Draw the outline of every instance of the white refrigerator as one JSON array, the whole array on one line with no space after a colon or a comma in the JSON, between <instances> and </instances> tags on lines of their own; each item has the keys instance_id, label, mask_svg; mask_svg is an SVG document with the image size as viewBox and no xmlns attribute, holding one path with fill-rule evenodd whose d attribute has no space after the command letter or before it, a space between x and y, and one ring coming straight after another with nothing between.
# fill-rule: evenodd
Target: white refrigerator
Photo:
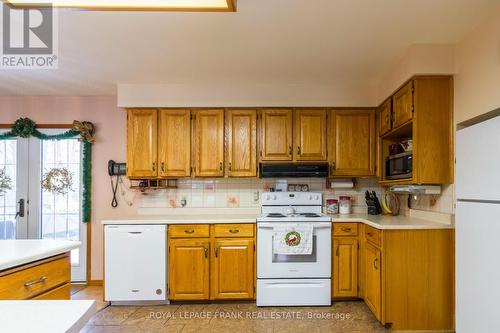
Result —
<instances>
[{"instance_id":1,"label":"white refrigerator","mask_svg":"<svg viewBox=\"0 0 500 333\"><path fill-rule=\"evenodd\" d=\"M456 333L500 333L500 116L480 123L458 130L456 137L456 291Z\"/></svg>"}]
</instances>

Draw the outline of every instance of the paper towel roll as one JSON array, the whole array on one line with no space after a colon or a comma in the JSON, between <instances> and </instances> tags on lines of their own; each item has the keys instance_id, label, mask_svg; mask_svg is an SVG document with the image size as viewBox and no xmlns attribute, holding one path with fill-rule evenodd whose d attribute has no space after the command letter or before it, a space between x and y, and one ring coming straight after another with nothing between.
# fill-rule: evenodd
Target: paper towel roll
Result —
<instances>
[{"instance_id":1,"label":"paper towel roll","mask_svg":"<svg viewBox=\"0 0 500 333\"><path fill-rule=\"evenodd\" d=\"M354 186L354 181L351 179L335 179L331 180L331 188L340 188L344 189L349 188L353 188Z\"/></svg>"}]
</instances>

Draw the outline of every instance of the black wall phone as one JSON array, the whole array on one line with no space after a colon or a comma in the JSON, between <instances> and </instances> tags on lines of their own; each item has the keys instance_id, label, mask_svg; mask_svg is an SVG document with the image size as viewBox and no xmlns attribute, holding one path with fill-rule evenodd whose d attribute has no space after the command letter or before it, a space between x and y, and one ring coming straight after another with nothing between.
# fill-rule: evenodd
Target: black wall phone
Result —
<instances>
[{"instance_id":1,"label":"black wall phone","mask_svg":"<svg viewBox=\"0 0 500 333\"><path fill-rule=\"evenodd\" d=\"M108 173L110 177L111 186L113 194L113 198L111 204L112 207L115 208L118 206L117 195L118 184L120 180L120 176L125 175L126 175L126 163L117 163L113 160L109 160L108 163ZM116 183L113 183L113 176L117 176Z\"/></svg>"},{"instance_id":2,"label":"black wall phone","mask_svg":"<svg viewBox=\"0 0 500 333\"><path fill-rule=\"evenodd\" d=\"M115 176L126 175L126 163L116 163L115 161L111 160L109 160L108 163L108 172L109 176Z\"/></svg>"}]
</instances>

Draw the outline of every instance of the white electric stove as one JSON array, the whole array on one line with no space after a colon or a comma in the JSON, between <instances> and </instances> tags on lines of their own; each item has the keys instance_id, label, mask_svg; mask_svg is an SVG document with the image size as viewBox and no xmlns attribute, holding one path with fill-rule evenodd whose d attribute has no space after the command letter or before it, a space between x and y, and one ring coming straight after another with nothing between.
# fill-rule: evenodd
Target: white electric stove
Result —
<instances>
[{"instance_id":1,"label":"white electric stove","mask_svg":"<svg viewBox=\"0 0 500 333\"><path fill-rule=\"evenodd\" d=\"M322 193L306 192L265 192L261 194L262 216L257 219L257 306L326 306L331 304L331 218L322 213ZM273 247L274 227L284 223L310 223L313 227L313 249L311 255L290 255L274 254Z\"/></svg>"}]
</instances>

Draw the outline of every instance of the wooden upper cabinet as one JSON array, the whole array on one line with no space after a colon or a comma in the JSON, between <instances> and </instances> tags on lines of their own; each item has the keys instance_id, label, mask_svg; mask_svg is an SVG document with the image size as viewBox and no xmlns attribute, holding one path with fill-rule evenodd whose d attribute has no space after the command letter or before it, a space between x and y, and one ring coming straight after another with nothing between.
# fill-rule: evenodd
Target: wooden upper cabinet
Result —
<instances>
[{"instance_id":1,"label":"wooden upper cabinet","mask_svg":"<svg viewBox=\"0 0 500 333\"><path fill-rule=\"evenodd\" d=\"M330 124L331 132L330 137L332 141L330 145L332 152L330 155L331 167L331 176L370 176L375 174L375 112L372 110L333 110Z\"/></svg>"},{"instance_id":2,"label":"wooden upper cabinet","mask_svg":"<svg viewBox=\"0 0 500 333\"><path fill-rule=\"evenodd\" d=\"M180 109L182 110L159 110L158 140L158 176L163 177L189 177L191 165L191 129L190 110Z\"/></svg>"},{"instance_id":3,"label":"wooden upper cabinet","mask_svg":"<svg viewBox=\"0 0 500 333\"><path fill-rule=\"evenodd\" d=\"M195 147L194 151L195 163L195 175L202 177L220 177L224 175L224 118L224 110L199 110L194 113L195 122L194 129L194 137Z\"/></svg>"},{"instance_id":4,"label":"wooden upper cabinet","mask_svg":"<svg viewBox=\"0 0 500 333\"><path fill-rule=\"evenodd\" d=\"M327 138L326 134L327 130L327 119L326 110L306 110L298 109L295 113L295 130L294 134L295 140L295 160L300 161L327 161Z\"/></svg>"},{"instance_id":5,"label":"wooden upper cabinet","mask_svg":"<svg viewBox=\"0 0 500 333\"><path fill-rule=\"evenodd\" d=\"M231 177L255 177L257 174L256 154L257 137L257 129L256 124L257 114L256 110L228 110L226 114L227 128L227 174Z\"/></svg>"},{"instance_id":6,"label":"wooden upper cabinet","mask_svg":"<svg viewBox=\"0 0 500 333\"><path fill-rule=\"evenodd\" d=\"M209 270L210 252L210 242L208 238L194 238L190 239L169 239L169 299L174 300L205 300L209 299L209 294L210 274Z\"/></svg>"},{"instance_id":7,"label":"wooden upper cabinet","mask_svg":"<svg viewBox=\"0 0 500 333\"><path fill-rule=\"evenodd\" d=\"M379 321L381 320L382 292L381 255L381 251L377 248L368 243L367 243L365 247L365 302Z\"/></svg>"},{"instance_id":8,"label":"wooden upper cabinet","mask_svg":"<svg viewBox=\"0 0 500 333\"><path fill-rule=\"evenodd\" d=\"M379 122L380 130L380 135L384 135L392 129L392 116L391 99L388 99L388 100L384 102L380 108L380 124Z\"/></svg>"},{"instance_id":9,"label":"wooden upper cabinet","mask_svg":"<svg viewBox=\"0 0 500 333\"><path fill-rule=\"evenodd\" d=\"M293 158L293 149L292 132L293 112L289 109L270 109L262 111L261 126L261 136L260 159L263 161L291 161Z\"/></svg>"},{"instance_id":10,"label":"wooden upper cabinet","mask_svg":"<svg viewBox=\"0 0 500 333\"><path fill-rule=\"evenodd\" d=\"M393 95L393 128L396 128L404 124L413 118L413 108L414 110L413 101L413 81L410 81Z\"/></svg>"},{"instance_id":11,"label":"wooden upper cabinet","mask_svg":"<svg viewBox=\"0 0 500 333\"><path fill-rule=\"evenodd\" d=\"M127 175L129 178L152 177L156 177L158 173L157 156L157 121L158 113L156 109L129 109L127 112Z\"/></svg>"},{"instance_id":12,"label":"wooden upper cabinet","mask_svg":"<svg viewBox=\"0 0 500 333\"><path fill-rule=\"evenodd\" d=\"M252 299L254 296L254 283L255 279L254 268L254 239L216 239L214 245L214 260L212 266L212 287L214 299Z\"/></svg>"},{"instance_id":13,"label":"wooden upper cabinet","mask_svg":"<svg viewBox=\"0 0 500 333\"><path fill-rule=\"evenodd\" d=\"M355 238L334 238L333 243L333 248L334 252L333 259L333 297L358 297L358 240Z\"/></svg>"}]
</instances>

